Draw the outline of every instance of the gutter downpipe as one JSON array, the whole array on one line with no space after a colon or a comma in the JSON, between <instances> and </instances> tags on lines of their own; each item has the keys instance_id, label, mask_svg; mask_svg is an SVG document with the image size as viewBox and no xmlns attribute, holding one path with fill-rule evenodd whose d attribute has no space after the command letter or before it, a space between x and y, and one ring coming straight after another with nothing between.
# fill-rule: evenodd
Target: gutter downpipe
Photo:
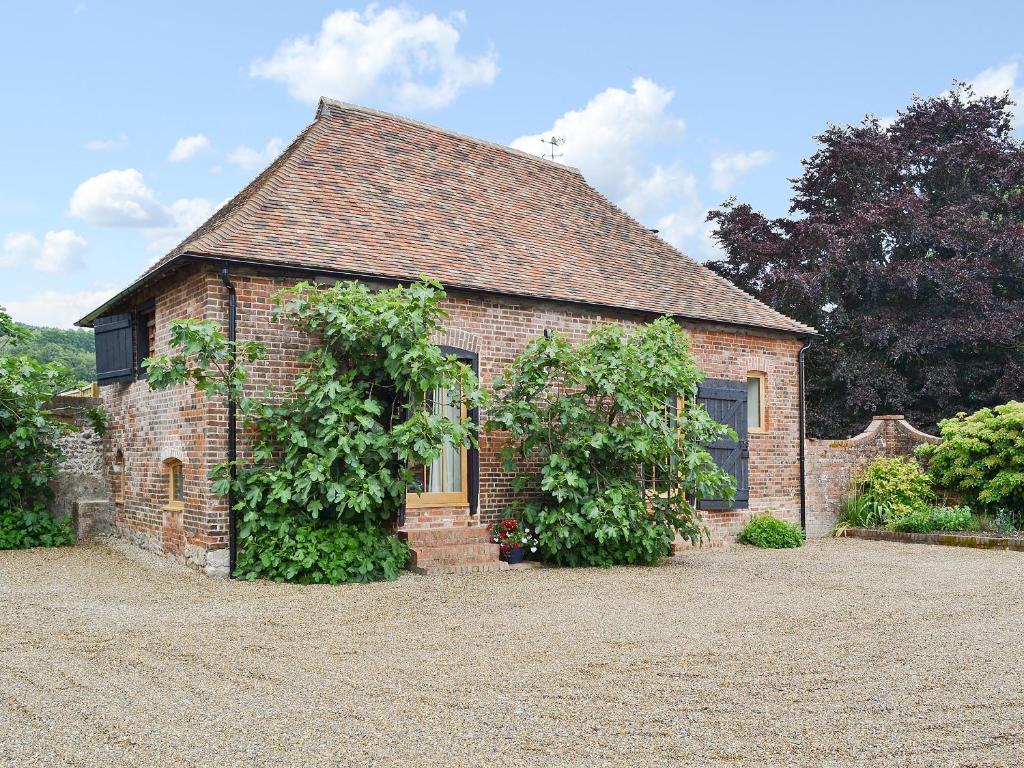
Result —
<instances>
[{"instance_id":1,"label":"gutter downpipe","mask_svg":"<svg viewBox=\"0 0 1024 768\"><path fill-rule=\"evenodd\" d=\"M808 338L798 354L799 380L799 430L800 434L799 453L800 488L800 523L806 537L807 526L806 511L806 483L805 470L806 458L805 454L806 428L805 381L805 353L811 347L813 340Z\"/></svg>"},{"instance_id":2,"label":"gutter downpipe","mask_svg":"<svg viewBox=\"0 0 1024 768\"><path fill-rule=\"evenodd\" d=\"M237 478L236 459L237 455L236 414L236 403L234 395L229 392L228 399L228 454L230 483L227 497L228 509L229 547L229 577L234 579L237 557L237 522L233 496L233 488ZM237 303L236 288L229 275L229 271L226 267L221 270L219 275L222 282L228 290L228 337L230 353L228 368L230 376L234 371L236 360L237 320Z\"/></svg>"}]
</instances>

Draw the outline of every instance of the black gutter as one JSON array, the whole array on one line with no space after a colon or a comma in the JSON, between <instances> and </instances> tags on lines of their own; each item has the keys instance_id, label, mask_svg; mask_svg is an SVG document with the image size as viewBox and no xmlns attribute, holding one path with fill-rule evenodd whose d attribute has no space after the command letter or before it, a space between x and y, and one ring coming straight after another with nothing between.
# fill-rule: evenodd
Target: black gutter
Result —
<instances>
[{"instance_id":1,"label":"black gutter","mask_svg":"<svg viewBox=\"0 0 1024 768\"><path fill-rule=\"evenodd\" d=\"M807 529L806 510L806 484L805 469L806 459L805 452L806 430L805 381L805 354L814 341L809 337L798 355L799 379L798 383L799 389L799 439L800 503L800 525L806 536Z\"/></svg>"},{"instance_id":2,"label":"black gutter","mask_svg":"<svg viewBox=\"0 0 1024 768\"><path fill-rule=\"evenodd\" d=\"M236 459L237 454L236 413L236 401L233 393L229 389L228 400L228 453L230 484L227 495L229 538L229 577L234 577L237 559L237 522L233 499L233 490L237 477ZM230 356L228 367L229 378L233 373L236 361L237 319L237 302L236 287L230 278L228 268L224 267L220 272L220 279L228 290L229 307L228 312L228 336Z\"/></svg>"},{"instance_id":3,"label":"black gutter","mask_svg":"<svg viewBox=\"0 0 1024 768\"><path fill-rule=\"evenodd\" d=\"M140 278L107 302L75 323L79 327L90 327L93 320L124 301L133 293L159 278L172 269L180 267L185 263L202 263L222 266L228 264L265 274L315 278L319 277L395 285L413 283L417 278L402 278L326 268L315 268L188 252L180 255ZM516 293L443 282L444 289L517 300L548 301L558 304L656 317L668 315L689 322L711 324L743 329L752 329L792 336L818 335L815 329L791 329L725 320L721 320L599 302L577 300L534 294Z\"/></svg>"}]
</instances>

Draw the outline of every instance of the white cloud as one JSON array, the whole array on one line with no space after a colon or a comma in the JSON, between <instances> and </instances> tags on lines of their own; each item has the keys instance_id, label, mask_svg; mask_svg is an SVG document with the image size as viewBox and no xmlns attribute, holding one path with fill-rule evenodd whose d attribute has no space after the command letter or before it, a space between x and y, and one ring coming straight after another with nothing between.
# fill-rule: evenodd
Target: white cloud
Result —
<instances>
[{"instance_id":1,"label":"white cloud","mask_svg":"<svg viewBox=\"0 0 1024 768\"><path fill-rule=\"evenodd\" d=\"M433 14L424 15L405 7L379 9L371 4L362 12L352 10L335 12L325 18L316 38L307 36L283 42L270 58L253 61L249 74L285 83L293 97L311 103L324 96L353 101L367 100L392 104L405 109L438 108L452 103L464 88L490 85L499 73L494 52L468 58L458 51L460 35L457 26L465 22L463 14L455 14L444 20Z\"/></svg>"},{"instance_id":2,"label":"white cloud","mask_svg":"<svg viewBox=\"0 0 1024 768\"><path fill-rule=\"evenodd\" d=\"M2 252L0 250L0 268L12 267L29 262L36 257L41 247L37 238L30 232L9 233L4 239Z\"/></svg>"},{"instance_id":3,"label":"white cloud","mask_svg":"<svg viewBox=\"0 0 1024 768\"><path fill-rule=\"evenodd\" d=\"M83 267L82 254L87 244L84 238L71 230L47 231L41 243L34 234L28 232L14 233L7 236L3 242L3 250L0 254L0 266L9 267L24 264L29 264L38 271L50 273L62 273L72 271Z\"/></svg>"},{"instance_id":4,"label":"white cloud","mask_svg":"<svg viewBox=\"0 0 1024 768\"><path fill-rule=\"evenodd\" d=\"M86 150L97 152L111 150L123 144L128 140L126 134L122 134L118 138L93 139L85 143L83 146Z\"/></svg>"},{"instance_id":5,"label":"white cloud","mask_svg":"<svg viewBox=\"0 0 1024 768\"><path fill-rule=\"evenodd\" d=\"M1011 108L1014 126L1020 128L1024 123L1024 85L1018 87L1017 80L1020 69L1018 62L1010 62L997 66L989 67L967 82L972 88L977 97L998 97L1008 92L1011 99L1014 103ZM889 129L896 121L898 116L888 115L878 119L882 129ZM947 96L951 93L947 89L940 96Z\"/></svg>"},{"instance_id":6,"label":"white cloud","mask_svg":"<svg viewBox=\"0 0 1024 768\"><path fill-rule=\"evenodd\" d=\"M187 198L174 201L168 208L172 223L165 227L144 230L148 241L147 248L161 256L174 248L213 214L217 207L210 200L203 198Z\"/></svg>"},{"instance_id":7,"label":"white cloud","mask_svg":"<svg viewBox=\"0 0 1024 768\"><path fill-rule=\"evenodd\" d=\"M197 154L210 148L211 144L208 138L204 135L200 133L178 139L168 156L169 162L180 162L192 158Z\"/></svg>"},{"instance_id":8,"label":"white cloud","mask_svg":"<svg viewBox=\"0 0 1024 768\"><path fill-rule=\"evenodd\" d=\"M103 288L105 289L67 292L57 291L44 291L14 299L0 299L0 305L4 306L13 318L19 322L40 326L70 328L74 322L116 294L116 288Z\"/></svg>"},{"instance_id":9,"label":"white cloud","mask_svg":"<svg viewBox=\"0 0 1024 768\"><path fill-rule=\"evenodd\" d=\"M181 198L165 206L146 184L141 173L133 168L122 171L110 171L91 178L81 184L72 196L68 212L96 226L138 228L144 233L150 250L165 252L171 250L215 211L217 206L205 198Z\"/></svg>"},{"instance_id":10,"label":"white cloud","mask_svg":"<svg viewBox=\"0 0 1024 768\"><path fill-rule=\"evenodd\" d=\"M717 154L712 158L710 184L714 190L723 194L729 192L739 177L755 167L768 163L772 158L772 153L764 150L755 150L748 152L722 153Z\"/></svg>"},{"instance_id":11,"label":"white cloud","mask_svg":"<svg viewBox=\"0 0 1024 768\"><path fill-rule=\"evenodd\" d=\"M620 199L654 170L644 161L643 150L653 144L664 142L679 143L685 130L685 121L666 113L674 93L647 79L637 78L632 83L633 91L610 88L593 97L582 109L569 111L555 121L551 128L538 134L519 137L510 143L515 148L538 155L543 154L544 146L541 142L554 136L566 139L558 151L563 154L559 161L581 168L588 178L613 199Z\"/></svg>"},{"instance_id":12,"label":"white cloud","mask_svg":"<svg viewBox=\"0 0 1024 768\"><path fill-rule=\"evenodd\" d=\"M1001 96L1008 91L1015 104L1012 108L1015 123L1019 126L1024 115L1024 87L1017 86L1017 77L1019 73L1019 64L1015 62L1009 62L1000 66L988 68L969 81L976 95L981 97L992 96Z\"/></svg>"},{"instance_id":13,"label":"white cloud","mask_svg":"<svg viewBox=\"0 0 1024 768\"><path fill-rule=\"evenodd\" d=\"M639 78L632 83L632 91L610 88L596 95L581 109L567 112L543 132L518 138L511 143L514 148L540 155L546 149L540 140L563 136L566 142L557 150L565 154L558 161L578 167L595 187L647 226L659 229L662 238L685 250L692 250L703 231L706 207L701 203L696 176L678 163L662 164L649 159L652 152L665 145L674 149L681 143L685 130L684 120L668 112L674 93L647 79Z\"/></svg>"},{"instance_id":14,"label":"white cloud","mask_svg":"<svg viewBox=\"0 0 1024 768\"><path fill-rule=\"evenodd\" d=\"M279 138L274 137L269 140L261 151L247 146L239 146L228 155L228 161L246 170L262 169L269 165L284 149L284 142Z\"/></svg>"},{"instance_id":15,"label":"white cloud","mask_svg":"<svg viewBox=\"0 0 1024 768\"><path fill-rule=\"evenodd\" d=\"M83 182L73 193L69 208L70 215L80 218L95 226L120 227L163 227L171 223L169 212L156 198L155 194L146 186L142 175L138 170L132 168L124 170L115 170L102 173Z\"/></svg>"}]
</instances>

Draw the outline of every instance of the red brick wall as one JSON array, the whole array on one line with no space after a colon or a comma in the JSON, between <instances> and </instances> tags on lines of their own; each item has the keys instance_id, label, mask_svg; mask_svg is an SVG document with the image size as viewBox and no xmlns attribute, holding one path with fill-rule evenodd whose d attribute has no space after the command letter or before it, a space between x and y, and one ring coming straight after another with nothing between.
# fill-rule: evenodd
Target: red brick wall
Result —
<instances>
[{"instance_id":1,"label":"red brick wall","mask_svg":"<svg viewBox=\"0 0 1024 768\"><path fill-rule=\"evenodd\" d=\"M227 546L226 512L223 504L210 493L207 475L211 464L224 459L216 440L210 440L210 430L220 417L221 406L209 402L190 385L152 392L144 380L101 386L101 399L111 421L104 443L105 461L114 488L121 482L115 467L119 450L123 457L125 486L113 525L117 532L143 546L178 556L199 567L206 565L206 552ZM137 297L136 306L156 297L156 354L169 350L169 321L181 317L207 317L207 301L218 284L215 275L193 269L171 275ZM182 460L185 486L185 505L181 511L166 510L168 480L166 460L171 458Z\"/></svg>"},{"instance_id":2,"label":"red brick wall","mask_svg":"<svg viewBox=\"0 0 1024 768\"><path fill-rule=\"evenodd\" d=\"M862 434L845 440L807 439L806 457L808 537L829 536L840 514L843 502L851 492L851 479L876 457L910 456L921 443L938 443L939 438L919 431L906 421L903 416L876 416Z\"/></svg>"},{"instance_id":3,"label":"red brick wall","mask_svg":"<svg viewBox=\"0 0 1024 768\"><path fill-rule=\"evenodd\" d=\"M208 466L223 460L226 450L226 410L218 403L205 404L191 390L150 393L144 382L104 387L104 399L112 415L111 451L124 444L134 488L117 520L126 530L143 532L158 543L165 525L160 509L163 473L158 460L160 446L178 439L187 451L186 480L189 500L183 517L184 543L214 549L226 546L226 510L223 502L210 496L205 475ZM717 543L733 539L753 512L768 510L791 521L799 521L798 414L797 354L802 343L793 337L704 324L684 323L692 338L693 354L707 377L745 380L748 370L766 373L766 432L750 436L750 509L733 512L707 512L707 522ZM450 316L446 332L436 341L479 353L481 383L489 387L497 374L534 338L550 327L580 341L593 326L605 322L642 323L642 315L575 308L552 302L452 293L444 305ZM238 338L256 340L268 346L268 359L250 366L250 392L284 391L301 366L297 358L311 343L304 335L272 322L272 293L296 281L241 273L232 275L238 291ZM227 323L227 292L214 272L190 273L185 280L171 278L150 293L157 296L158 350L166 350L168 320L181 316L204 317ZM494 521L512 499L511 478L501 470L496 436L483 436L480 448L480 521ZM427 512L417 510L409 522L432 518ZM173 551L182 544L164 540L163 548Z\"/></svg>"}]
</instances>

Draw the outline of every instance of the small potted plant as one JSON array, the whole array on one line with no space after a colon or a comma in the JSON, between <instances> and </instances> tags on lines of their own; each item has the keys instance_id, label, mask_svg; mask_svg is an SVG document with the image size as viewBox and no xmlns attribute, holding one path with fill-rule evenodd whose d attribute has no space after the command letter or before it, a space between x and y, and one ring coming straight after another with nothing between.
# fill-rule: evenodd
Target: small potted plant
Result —
<instances>
[{"instance_id":1,"label":"small potted plant","mask_svg":"<svg viewBox=\"0 0 1024 768\"><path fill-rule=\"evenodd\" d=\"M537 551L537 541L535 536L515 518L505 518L494 523L491 530L491 542L500 545L500 558L511 565L523 562L527 546L532 553Z\"/></svg>"}]
</instances>

